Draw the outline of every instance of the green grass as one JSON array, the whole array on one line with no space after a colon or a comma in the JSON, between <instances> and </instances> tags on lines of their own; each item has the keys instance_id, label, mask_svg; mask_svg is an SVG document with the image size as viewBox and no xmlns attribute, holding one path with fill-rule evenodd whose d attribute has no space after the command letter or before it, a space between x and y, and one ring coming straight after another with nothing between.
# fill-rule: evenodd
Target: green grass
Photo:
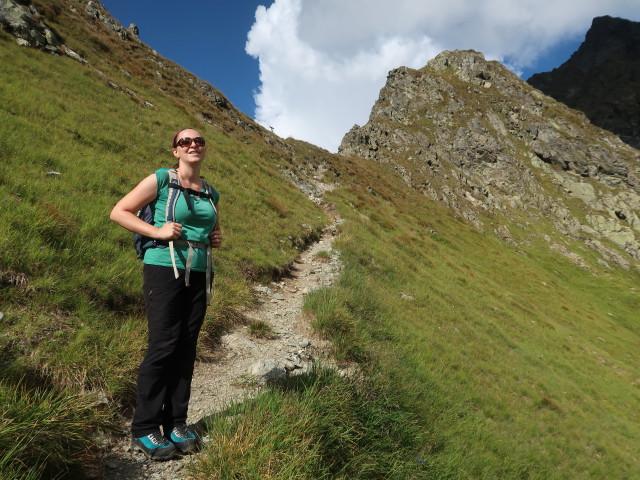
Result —
<instances>
[{"instance_id":1,"label":"green grass","mask_svg":"<svg viewBox=\"0 0 640 480\"><path fill-rule=\"evenodd\" d=\"M637 458L640 434L633 407L640 399L638 388L639 342L637 331L640 321L637 272L610 272L594 265L595 275L545 248L512 249L452 219L439 207L409 195L387 202L372 196L368 199L345 189L333 195L346 221L336 245L347 267L336 288L311 293L305 307L314 313L319 329L334 338L344 357L367 358L367 354L352 355L352 351L369 353L378 373L394 382L407 407L418 414L428 434L426 462L430 478L632 478L639 474ZM426 218L438 233L429 235L415 227ZM359 212L379 212L365 221ZM348 204L361 206L356 212Z\"/></svg>"},{"instance_id":2,"label":"green grass","mask_svg":"<svg viewBox=\"0 0 640 480\"><path fill-rule=\"evenodd\" d=\"M319 368L310 374L292 378L275 384L256 398L231 407L225 412L213 417L206 427L211 442L190 466L190 473L194 479L323 479L421 479L422 465L420 461L420 432L414 419L397 405L388 394L388 389L370 382L365 383L340 377L334 370Z\"/></svg>"},{"instance_id":3,"label":"green grass","mask_svg":"<svg viewBox=\"0 0 640 480\"><path fill-rule=\"evenodd\" d=\"M251 281L267 282L285 274L301 248L317 236L329 218L281 174L291 168L301 177L323 163L325 180L343 185L328 197L345 221L335 244L345 268L336 286L309 293L304 306L318 331L332 339L339 362L357 361L364 376L356 382L324 370L279 384L214 419L208 430L213 440L192 465L194 478L378 478L495 479L633 478L639 476L640 428L634 416L640 397L639 272L602 268L596 255L577 242L562 242L569 251L580 251L590 270L582 269L548 247L543 235L554 235L544 218L527 228L508 225L519 244L517 249L478 232L443 207L410 190L384 165L330 155L305 143L288 139L290 149L272 146L253 130L240 128L232 116L204 101L184 77L152 74L161 67L144 49L77 22L70 10L58 0L38 4L70 45L103 73L66 58L19 47L0 31L0 312L0 369L0 476L10 479L72 477L96 460L93 434L116 424L110 410L126 411L132 401L136 369L145 346L146 324L142 305L140 263L136 261L130 234L107 220L113 204L146 175L173 162L167 143L176 129L190 125L202 131L211 147L202 173L219 190L224 246L215 252L216 276L214 300L201 335L200 352L203 359L221 334L242 319L242 309L252 304ZM152 109L109 85L111 80L155 105ZM106 398L112 407L105 409L95 398ZM316 259L327 260L330 252L321 252ZM57 442L64 431L69 441ZM581 203L571 205L576 216ZM501 221L495 215L484 223Z\"/></svg>"},{"instance_id":4,"label":"green grass","mask_svg":"<svg viewBox=\"0 0 640 480\"><path fill-rule=\"evenodd\" d=\"M248 328L250 335L257 338L262 338L266 339L274 337L274 333L272 327L266 322L261 320L257 320L249 323Z\"/></svg>"},{"instance_id":5,"label":"green grass","mask_svg":"<svg viewBox=\"0 0 640 480\"><path fill-rule=\"evenodd\" d=\"M24 382L16 383L4 377L0 382L0 474L3 479L54 478L71 475L84 476L83 467L91 457L95 457L95 452L91 452L96 428L108 427L111 414L106 407L99 408L97 399L63 390L58 392L28 385Z\"/></svg>"},{"instance_id":6,"label":"green grass","mask_svg":"<svg viewBox=\"0 0 640 480\"><path fill-rule=\"evenodd\" d=\"M328 261L331 257L331 252L327 251L319 251L321 252L317 252L315 258L320 260L323 261Z\"/></svg>"}]
</instances>

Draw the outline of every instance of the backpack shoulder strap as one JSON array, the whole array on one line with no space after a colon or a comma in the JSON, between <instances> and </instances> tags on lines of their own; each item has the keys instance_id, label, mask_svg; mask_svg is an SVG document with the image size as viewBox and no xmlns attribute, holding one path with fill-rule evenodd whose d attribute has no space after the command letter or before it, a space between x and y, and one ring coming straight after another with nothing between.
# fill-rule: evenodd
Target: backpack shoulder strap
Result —
<instances>
[{"instance_id":1,"label":"backpack shoulder strap","mask_svg":"<svg viewBox=\"0 0 640 480\"><path fill-rule=\"evenodd\" d=\"M206 250L207 259L206 282L207 287L206 292L206 297L207 305L210 304L213 291L213 278L211 274L213 265L212 256L212 249L210 243ZM217 217L218 213L217 208L214 202L214 188L201 176L202 183L208 195L208 198L213 209Z\"/></svg>"},{"instance_id":2,"label":"backpack shoulder strap","mask_svg":"<svg viewBox=\"0 0 640 480\"><path fill-rule=\"evenodd\" d=\"M182 188L180 184L176 169L168 169L169 178L168 193L166 208L165 219L166 223L175 221L175 211L178 197ZM175 254L174 241L170 240L169 245L170 255L174 272L175 279L179 279L179 274L176 263Z\"/></svg>"},{"instance_id":3,"label":"backpack shoulder strap","mask_svg":"<svg viewBox=\"0 0 640 480\"><path fill-rule=\"evenodd\" d=\"M202 181L209 198L210 203L217 215L217 210L216 206L214 202L214 195L213 193L214 189L202 176L201 179Z\"/></svg>"},{"instance_id":4,"label":"backpack shoulder strap","mask_svg":"<svg viewBox=\"0 0 640 480\"><path fill-rule=\"evenodd\" d=\"M177 172L175 169L168 169L169 178L169 182L168 195L166 206L165 218L166 222L173 222L175 219L175 211L177 200L180 194L181 188Z\"/></svg>"}]
</instances>

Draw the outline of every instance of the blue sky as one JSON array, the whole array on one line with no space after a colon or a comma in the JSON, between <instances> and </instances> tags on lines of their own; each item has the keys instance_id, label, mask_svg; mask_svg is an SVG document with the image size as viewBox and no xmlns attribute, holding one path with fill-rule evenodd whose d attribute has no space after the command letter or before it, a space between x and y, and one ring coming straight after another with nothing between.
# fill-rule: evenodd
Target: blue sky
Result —
<instances>
[{"instance_id":1,"label":"blue sky","mask_svg":"<svg viewBox=\"0 0 640 480\"><path fill-rule=\"evenodd\" d=\"M364 124L390 69L402 66L419 68L443 50L472 49L482 52L488 59L499 60L525 79L534 73L548 71L566 61L581 44L594 16L609 15L640 21L640 0L446 0L289 0L184 0L180 2L165 0L102 0L103 5L124 26L134 23L140 28L140 39L163 56L177 63L217 88L239 109L283 137L293 136L335 152L344 134L355 124Z\"/></svg>"},{"instance_id":2,"label":"blue sky","mask_svg":"<svg viewBox=\"0 0 640 480\"><path fill-rule=\"evenodd\" d=\"M255 19L255 12L258 5L270 6L273 0L211 0L178 2L166 0L101 0L104 7L125 27L134 22L140 30L140 39L163 56L177 63L200 78L215 86L240 110L253 117L255 105L252 93L260 87L258 61L245 52L246 37Z\"/></svg>"}]
</instances>

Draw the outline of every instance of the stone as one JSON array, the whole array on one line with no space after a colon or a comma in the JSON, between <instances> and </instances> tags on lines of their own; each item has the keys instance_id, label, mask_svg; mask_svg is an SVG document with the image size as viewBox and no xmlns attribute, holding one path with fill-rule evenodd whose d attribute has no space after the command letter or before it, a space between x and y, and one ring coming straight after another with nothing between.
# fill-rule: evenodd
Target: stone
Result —
<instances>
[{"instance_id":1,"label":"stone","mask_svg":"<svg viewBox=\"0 0 640 480\"><path fill-rule=\"evenodd\" d=\"M100 15L100 13L97 7L93 1L89 1L85 7L85 11L89 17L93 18L98 19Z\"/></svg>"},{"instance_id":2,"label":"stone","mask_svg":"<svg viewBox=\"0 0 640 480\"><path fill-rule=\"evenodd\" d=\"M130 34L135 38L137 39L139 36L139 29L137 25L133 23L131 23L127 29Z\"/></svg>"},{"instance_id":3,"label":"stone","mask_svg":"<svg viewBox=\"0 0 640 480\"><path fill-rule=\"evenodd\" d=\"M284 365L274 362L276 361L263 359L255 363L249 367L248 373L257 378L259 382L264 382L271 380L281 379L286 377L286 373Z\"/></svg>"},{"instance_id":4,"label":"stone","mask_svg":"<svg viewBox=\"0 0 640 480\"><path fill-rule=\"evenodd\" d=\"M270 288L265 286L255 286L254 285L253 290L259 293L264 293L268 295L271 295L272 292Z\"/></svg>"},{"instance_id":5,"label":"stone","mask_svg":"<svg viewBox=\"0 0 640 480\"><path fill-rule=\"evenodd\" d=\"M57 33L45 25L35 10L33 11L15 0L5 0L0 3L0 26L9 33L14 36L20 45L46 50L56 51L63 46Z\"/></svg>"}]
</instances>

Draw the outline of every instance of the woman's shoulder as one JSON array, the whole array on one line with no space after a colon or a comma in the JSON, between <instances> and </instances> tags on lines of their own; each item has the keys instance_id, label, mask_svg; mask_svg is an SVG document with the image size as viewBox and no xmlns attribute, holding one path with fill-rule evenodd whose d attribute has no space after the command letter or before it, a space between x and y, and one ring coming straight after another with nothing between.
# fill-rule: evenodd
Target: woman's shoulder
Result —
<instances>
[{"instance_id":1,"label":"woman's shoulder","mask_svg":"<svg viewBox=\"0 0 640 480\"><path fill-rule=\"evenodd\" d=\"M161 168L157 170L154 173L156 177L158 185L159 190L160 189L168 185L170 180L170 170L172 169L166 168Z\"/></svg>"}]
</instances>

